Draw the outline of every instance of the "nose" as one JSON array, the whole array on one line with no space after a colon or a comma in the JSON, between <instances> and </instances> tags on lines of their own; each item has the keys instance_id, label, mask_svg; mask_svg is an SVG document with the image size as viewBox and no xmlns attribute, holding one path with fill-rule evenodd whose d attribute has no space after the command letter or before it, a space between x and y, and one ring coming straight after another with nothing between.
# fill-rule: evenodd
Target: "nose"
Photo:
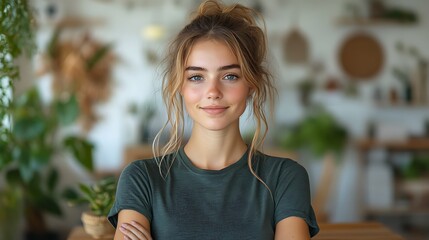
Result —
<instances>
[{"instance_id":1,"label":"nose","mask_svg":"<svg viewBox=\"0 0 429 240\"><path fill-rule=\"evenodd\" d=\"M221 99L222 97L222 92L220 88L219 83L216 81L212 81L214 82L210 83L207 93L207 98L210 99L214 100L215 99Z\"/></svg>"}]
</instances>

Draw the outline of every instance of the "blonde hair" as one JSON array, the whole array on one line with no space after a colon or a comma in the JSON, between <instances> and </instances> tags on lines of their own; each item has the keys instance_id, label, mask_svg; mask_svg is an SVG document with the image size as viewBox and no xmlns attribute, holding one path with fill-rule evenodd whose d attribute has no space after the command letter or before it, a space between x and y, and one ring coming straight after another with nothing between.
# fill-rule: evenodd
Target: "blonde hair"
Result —
<instances>
[{"instance_id":1,"label":"blonde hair","mask_svg":"<svg viewBox=\"0 0 429 240\"><path fill-rule=\"evenodd\" d=\"M153 145L153 151L157 159L160 169L160 174L167 176L170 165L164 175L161 164L168 153L177 153L182 145L184 130L184 115L183 104L180 92L184 80L183 76L185 65L193 45L200 39L211 39L220 40L226 43L238 59L243 75L252 90L252 94L249 100L256 126L252 141L249 146L248 165L252 174L266 186L264 182L254 171L252 164L253 157L262 145L267 135L268 127L264 106L268 99L270 106L270 114L273 110L275 90L272 77L266 67L267 42L264 24L262 29L257 25L257 16L264 23L259 14L252 9L239 4L227 6L217 1L209 0L202 3L190 23L183 28L171 44L164 61L166 65L163 77L162 90L164 103L167 111L167 121L155 138ZM168 125L171 125L170 138L161 149L159 145L160 136Z\"/></svg>"}]
</instances>

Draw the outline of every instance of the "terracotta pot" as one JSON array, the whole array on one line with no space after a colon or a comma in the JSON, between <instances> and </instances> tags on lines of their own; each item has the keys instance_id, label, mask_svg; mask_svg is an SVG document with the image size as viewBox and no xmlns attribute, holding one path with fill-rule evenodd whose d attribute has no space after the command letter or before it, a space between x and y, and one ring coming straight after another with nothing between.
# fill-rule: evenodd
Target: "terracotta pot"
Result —
<instances>
[{"instance_id":1,"label":"terracotta pot","mask_svg":"<svg viewBox=\"0 0 429 240\"><path fill-rule=\"evenodd\" d=\"M115 230L112 225L108 221L106 216L97 216L89 212L83 212L81 218L86 233L97 239L100 238L113 238Z\"/></svg>"}]
</instances>

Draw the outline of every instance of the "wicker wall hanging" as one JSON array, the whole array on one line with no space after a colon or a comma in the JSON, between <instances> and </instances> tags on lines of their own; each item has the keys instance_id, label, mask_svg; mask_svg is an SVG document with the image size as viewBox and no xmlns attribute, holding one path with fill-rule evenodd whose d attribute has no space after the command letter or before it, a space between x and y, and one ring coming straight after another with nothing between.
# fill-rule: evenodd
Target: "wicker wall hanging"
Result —
<instances>
[{"instance_id":1,"label":"wicker wall hanging","mask_svg":"<svg viewBox=\"0 0 429 240\"><path fill-rule=\"evenodd\" d=\"M84 33L75 40L70 39L62 40L61 35L63 29L58 28L54 33L49 43L43 58L42 68L39 70L39 74L51 73L53 77L52 89L55 97L60 98L66 98L75 95L78 102L80 112L79 119L82 126L85 131L89 131L94 124L99 118L94 111L94 105L103 101L107 100L110 95L111 81L111 72L115 61L115 57L111 51L111 45L101 43L91 37L89 33Z\"/></svg>"}]
</instances>

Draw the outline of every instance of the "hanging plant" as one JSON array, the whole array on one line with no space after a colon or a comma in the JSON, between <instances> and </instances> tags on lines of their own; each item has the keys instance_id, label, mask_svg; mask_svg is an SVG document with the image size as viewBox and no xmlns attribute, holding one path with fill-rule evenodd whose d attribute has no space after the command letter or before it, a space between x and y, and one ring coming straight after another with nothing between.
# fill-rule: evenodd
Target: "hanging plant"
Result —
<instances>
[{"instance_id":1,"label":"hanging plant","mask_svg":"<svg viewBox=\"0 0 429 240\"><path fill-rule=\"evenodd\" d=\"M67 99L56 99L52 105L43 105L37 89L33 88L18 97L14 95L14 83L20 79L19 70L16 59L24 55L31 57L35 50L33 35L33 22L27 1L23 0L5 0L0 3L0 141L0 181L5 183L6 190L11 189L18 192L2 191L2 198L16 203L10 202L0 210L4 214L2 218L8 220L7 224L13 223L13 218L8 219L7 215L14 207L23 208L26 219L26 232L28 239L49 239L45 233L49 232L45 223L45 213L56 215L61 215L61 208L59 202L60 195L57 186L61 176L52 164L58 150L69 150L73 148L72 155L89 170L92 170L92 144L83 139L76 136L67 136L63 139L56 134L59 126L69 124L74 122L79 112L76 99L72 93ZM13 217L19 217L19 212L15 211ZM0 238L3 240L3 231L0 231ZM18 206L18 201L22 201L22 206ZM6 237L5 239L15 239L15 237Z\"/></svg>"},{"instance_id":2,"label":"hanging plant","mask_svg":"<svg viewBox=\"0 0 429 240\"><path fill-rule=\"evenodd\" d=\"M53 34L46 48L43 67L39 70L39 74L51 73L53 77L52 89L56 98L60 98L66 96L76 95L80 111L79 119L82 125L84 130L89 131L99 118L93 109L95 105L108 99L110 95L112 69L115 62L115 58L111 50L113 45L107 44L103 44L91 37L89 33L82 35L78 41L66 40L61 40L61 34L65 29L65 27L58 28Z\"/></svg>"}]
</instances>

